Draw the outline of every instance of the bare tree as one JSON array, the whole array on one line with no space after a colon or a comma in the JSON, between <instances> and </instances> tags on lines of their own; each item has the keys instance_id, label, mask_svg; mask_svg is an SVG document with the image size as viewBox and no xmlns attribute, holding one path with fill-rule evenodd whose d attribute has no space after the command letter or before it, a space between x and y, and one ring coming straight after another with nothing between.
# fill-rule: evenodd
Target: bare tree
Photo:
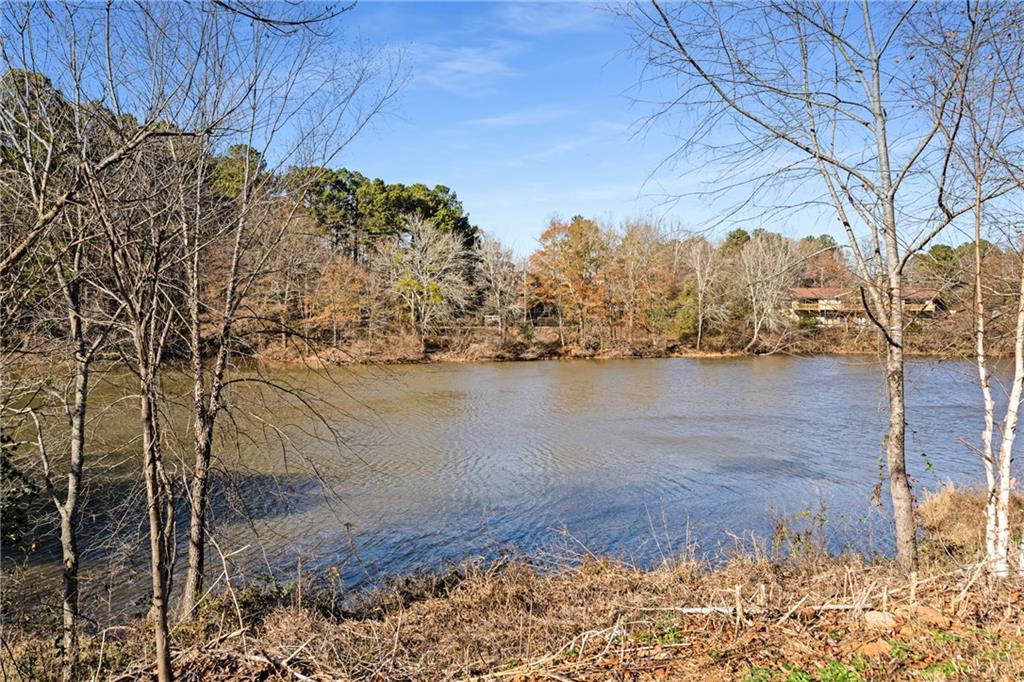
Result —
<instances>
[{"instance_id":1,"label":"bare tree","mask_svg":"<svg viewBox=\"0 0 1024 682\"><path fill-rule=\"evenodd\" d=\"M374 258L373 269L387 284L390 295L408 310L410 325L419 339L421 352L425 351L426 337L437 326L451 321L469 300L471 289L465 278L466 268L464 246L456 235L439 230L429 221L417 215L406 219L405 234L382 245Z\"/></svg>"},{"instance_id":2,"label":"bare tree","mask_svg":"<svg viewBox=\"0 0 1024 682\"><path fill-rule=\"evenodd\" d=\"M77 621L80 616L77 527L82 513L80 492L85 478L85 425L89 411L90 365L112 325L121 323L122 302L96 303L110 291L111 252L102 255L96 197L103 196L103 184L124 180L124 167L135 165L145 149L157 142L195 134L167 124L189 97L188 81L172 77L189 68L188 41L149 30L157 19L145 11L129 12L113 7L7 5L0 12L3 105L0 109L0 187L5 203L0 296L7 311L16 311L29 297L23 295L53 278L65 323L68 350L71 357L70 391L55 386L67 416L67 438L49 439L60 443L60 462L52 462L41 431L38 439L44 480L60 521L63 583L64 676L71 679L78 673ZM37 269L31 287L6 286L21 281L26 265ZM67 486L58 486L54 476L66 472ZM113 52L125 53L124 62L112 58ZM154 59L174 57L156 68ZM40 261L50 264L38 270Z\"/></svg>"},{"instance_id":3,"label":"bare tree","mask_svg":"<svg viewBox=\"0 0 1024 682\"><path fill-rule=\"evenodd\" d=\"M64 679L77 679L80 673L78 634L80 619L79 533L82 515L82 493L85 480L87 418L94 360L106 344L110 325L96 320L108 317L96 288L88 281L103 269L102 254L95 247L88 212L80 205L64 211L45 237L37 245L32 260L47 274L32 286L36 294L31 307L23 306L13 338L23 337L32 341L25 347L4 348L0 364L7 390L0 403L0 420L29 421L20 431L35 443L39 461L32 474L41 480L56 517L61 553L61 581L62 663ZM29 377L8 382L8 366L23 360L31 364L33 355L46 359L46 364L29 373Z\"/></svg>"},{"instance_id":4,"label":"bare tree","mask_svg":"<svg viewBox=\"0 0 1024 682\"><path fill-rule=\"evenodd\" d=\"M963 6L919 4L908 6L806 2L663 4L656 0L628 6L636 27L637 44L651 69L679 86L678 94L661 110L666 113L687 108L703 112L699 122L685 136L679 154L709 152L723 167L720 192L747 186L753 195L769 198L772 211L789 211L795 206L826 206L844 227L860 278L864 299L886 342L885 371L889 408L886 454L899 564L909 571L916 563L914 502L905 464L906 413L904 387L904 274L908 261L973 204L952 192L949 179L950 137L940 133L949 111L956 110L963 98L965 76L963 52L952 60L917 29L927 24L929 34L968 36L959 43L969 50L974 29ZM756 171L739 180L725 178L752 168L768 168L768 173ZM870 251L861 248L858 232L867 233ZM725 131L735 132L727 142Z\"/></svg>"},{"instance_id":5,"label":"bare tree","mask_svg":"<svg viewBox=\"0 0 1024 682\"><path fill-rule=\"evenodd\" d=\"M87 211L80 205L64 212L62 221L66 229L51 232L49 236L55 272L66 317L68 347L73 363L73 387L69 395L61 392L63 408L68 420L68 466L64 500L60 501L51 473L50 463L45 459L45 448L40 445L46 489L60 517L60 537L62 552L62 617L65 659L65 679L76 679L79 673L78 620L80 615L79 562L78 531L81 517L80 494L84 480L86 423L88 413L91 369L97 354L103 347L111 327L110 321L102 323L96 320L102 313L94 308L99 302L97 289L89 284L103 264L91 243L92 234ZM107 319L116 321L120 310L114 310Z\"/></svg>"},{"instance_id":6,"label":"bare tree","mask_svg":"<svg viewBox=\"0 0 1024 682\"><path fill-rule=\"evenodd\" d=\"M621 234L615 242L610 259L609 295L625 317L627 344L632 345L638 325L646 325L647 319L644 312L651 310L656 297L656 277L658 273L658 261L664 247L664 239L655 225L641 221L626 223Z\"/></svg>"},{"instance_id":7,"label":"bare tree","mask_svg":"<svg viewBox=\"0 0 1024 682\"><path fill-rule=\"evenodd\" d=\"M696 350L701 349L705 332L708 324L718 318L720 305L716 303L716 291L719 285L723 271L723 259L717 249L703 237L693 237L684 242L682 252L683 261L693 276L697 323Z\"/></svg>"},{"instance_id":8,"label":"bare tree","mask_svg":"<svg viewBox=\"0 0 1024 682\"><path fill-rule=\"evenodd\" d=\"M748 352L764 344L764 332L779 330L786 322L785 303L788 299L790 287L795 283L797 259L791 242L783 236L772 233L760 233L744 244L736 258L738 281L748 312L748 319L751 330L751 337L744 350Z\"/></svg>"},{"instance_id":9,"label":"bare tree","mask_svg":"<svg viewBox=\"0 0 1024 682\"><path fill-rule=\"evenodd\" d=\"M91 260L81 212L56 213L46 223L46 231L38 224L41 198L32 196L32 189L45 183L58 188L68 179L66 164L51 166L36 158L46 147L65 146L74 138L73 106L64 100L46 79L32 72L11 70L2 76L1 107L7 114L0 125L4 157L0 164L4 201L3 240L8 262L0 292L4 320L0 324L0 338L17 343L18 332L25 333L32 317L66 331L66 343L55 348L55 356L69 355L73 367L70 381L39 382L38 388L59 396L66 410L69 431L66 451L62 446L58 463L53 460L38 413L41 407L36 399L27 408L34 421L42 478L59 521L62 558L62 580L63 678L77 680L79 660L78 633L79 603L78 557L79 494L84 472L84 424L89 386L89 369L95 351L86 319L82 277ZM30 279L48 270L45 261L50 260L59 283L55 292ZM56 301L66 320L51 320L49 312ZM61 486L58 479L67 461L66 486ZM3 413L23 412L6 403ZM10 356L5 352L2 369L5 376ZM21 274L15 264L30 266ZM70 392L59 389L70 384Z\"/></svg>"},{"instance_id":10,"label":"bare tree","mask_svg":"<svg viewBox=\"0 0 1024 682\"><path fill-rule=\"evenodd\" d=\"M173 185L167 173L170 142L157 141L145 148L146 153L119 167L116 183L90 183L91 210L102 227L103 244L109 255L113 277L107 294L125 314L120 326L131 343L123 358L137 379L143 480L145 484L151 570L151 615L153 619L158 673L161 680L172 679L168 619L175 549L172 475L168 473L160 411L161 397L160 382L168 341L180 296L181 243L177 238L179 218L171 209Z\"/></svg>"},{"instance_id":11,"label":"bare tree","mask_svg":"<svg viewBox=\"0 0 1024 682\"><path fill-rule=\"evenodd\" d=\"M483 310L497 317L500 338L504 339L508 325L521 315L522 299L519 293L519 285L523 277L523 267L514 260L511 249L505 247L495 238L486 235L477 248L477 259L479 275L484 297Z\"/></svg>"},{"instance_id":12,"label":"bare tree","mask_svg":"<svg viewBox=\"0 0 1024 682\"><path fill-rule=\"evenodd\" d=\"M974 22L982 27L968 67L973 77L964 100L963 115L952 120L949 125L960 125L964 130L955 148L956 160L963 168L973 194L973 275L975 356L984 408L981 454L986 479L985 536L986 559L993 574L1001 578L1010 574L1010 496L1015 484L1011 469L1021 402L1024 395L1024 254L1020 251L1022 235L1014 208L1009 221L999 215L999 206L991 207L984 196L1011 190L1015 199L1024 191L1024 175L1019 171L1024 165L1024 104L1019 96L1024 80L1024 51L1019 44L1005 40L1006 30L1016 17L983 5L974 8ZM991 314L985 302L990 292L999 292L1017 301L1012 329L1013 373L1008 390L1007 402L996 441L996 409L989 358L994 323L998 324L998 313ZM1013 256L1014 270L1009 279L986 264L988 245L982 235L994 233ZM1020 569L1024 573L1024 543L1019 558Z\"/></svg>"},{"instance_id":13,"label":"bare tree","mask_svg":"<svg viewBox=\"0 0 1024 682\"><path fill-rule=\"evenodd\" d=\"M985 397L985 429L983 433L983 455L988 493L986 507L986 545L987 557L993 574L999 577L1007 577L1010 572L1010 497L1015 484L1011 469L1021 403L1024 396L1024 256L1017 250L1018 269L1015 323L1013 329L1013 374L1001 427L998 456L994 457L992 438L994 423L994 407L992 403L985 349L986 331L980 323L978 335L978 365ZM1023 556L1019 561L1024 570L1024 547L1020 547Z\"/></svg>"},{"instance_id":14,"label":"bare tree","mask_svg":"<svg viewBox=\"0 0 1024 682\"><path fill-rule=\"evenodd\" d=\"M974 271L973 276L976 361L984 408L984 423L981 454L987 485L985 544L987 558L998 572L1001 567L996 549L998 532L997 500L999 487L997 478L999 469L993 453L993 437L995 422L995 403L991 388L991 380L986 343L988 334L984 290L982 230L985 217L985 205L982 199L985 184L992 166L992 158L986 153L989 146L985 138L990 134L989 125L1000 127L1001 123L986 114L996 113L993 98L997 94L994 88L982 94L979 102L973 101L975 93L965 99L966 125L970 138L966 144L958 146L958 161L962 162L973 179L975 201L974 212Z\"/></svg>"},{"instance_id":15,"label":"bare tree","mask_svg":"<svg viewBox=\"0 0 1024 682\"><path fill-rule=\"evenodd\" d=\"M186 276L185 297L188 303L187 329L193 388L194 461L189 490L190 509L188 567L180 610L185 617L192 613L202 594L208 505L208 483L217 415L227 407L225 389L239 342L234 330L256 287L273 275L276 254L282 249L288 236L305 222L303 195L313 186L322 171L395 94L400 80L372 53L335 54L336 69L312 68L324 41L323 33L284 33L259 23L250 38L252 50L234 41L212 45L204 54L204 106L195 109L203 118L190 127L210 130L201 143L176 153L178 194ZM215 144L234 139L225 156L215 157ZM223 63L227 62L238 75L235 81L223 79ZM300 165L312 171L288 174L287 168ZM204 325L214 330L204 339ZM266 161L273 150L274 162Z\"/></svg>"},{"instance_id":16,"label":"bare tree","mask_svg":"<svg viewBox=\"0 0 1024 682\"><path fill-rule=\"evenodd\" d=\"M228 25L236 16L184 6L150 5L135 7L64 7L61 17L49 12L39 23L63 21L71 54L55 78L73 93L74 111L88 112L102 125L78 126L74 138L80 151L68 183L76 189L74 204L84 206L97 232L91 240L105 252L106 272L90 279L90 285L110 300L105 309L118 312L105 320L129 340L122 357L137 377L142 471L145 490L151 561L151 608L155 635L157 670L161 680L171 679L168 620L175 552L175 526L173 496L160 413L161 396L160 379L172 330L182 298L181 277L186 245L179 237L184 208L178 200L180 150L195 145L235 112L239 98L208 99L211 73L227 82L236 83L238 62L224 59L225 50L239 45L239 34ZM40 35L27 37L34 49ZM249 88L243 79L238 87L244 94ZM112 58L115 51L125 55L119 61ZM117 153L117 164L106 161ZM103 30L93 31L98 20ZM76 113L75 120L90 120Z\"/></svg>"}]
</instances>

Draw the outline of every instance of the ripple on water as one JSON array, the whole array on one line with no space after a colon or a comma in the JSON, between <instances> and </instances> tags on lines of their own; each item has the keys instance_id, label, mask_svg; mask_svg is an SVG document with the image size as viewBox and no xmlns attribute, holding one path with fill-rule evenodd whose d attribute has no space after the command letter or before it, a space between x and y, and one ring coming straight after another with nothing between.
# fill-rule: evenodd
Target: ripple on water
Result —
<instances>
[{"instance_id":1,"label":"ripple on water","mask_svg":"<svg viewBox=\"0 0 1024 682\"><path fill-rule=\"evenodd\" d=\"M688 541L721 542L749 530L769 535L778 516L826 505L831 515L842 516L851 536L859 533L886 549L888 526L870 507L871 492L879 480L885 412L884 387L876 361L865 358L742 358L721 360L583 361L404 367L386 371L354 369L344 385L328 382L315 385L325 400L345 407L335 420L346 441L339 450L329 439L303 436L319 427L292 410L279 416L296 421L288 467L280 461L279 442L249 439L225 468L238 472L234 495L216 495L218 543L226 553L250 547L232 558L239 570L293 572L298 560L312 568L338 565L348 587L373 584L381 575L429 567L468 556L493 556L510 547L527 552L562 543L650 562ZM914 361L908 371L909 426L908 465L920 488L979 476L976 457L958 441L976 437L981 419L969 364ZM125 563L125 585L144 562L144 550L138 542L139 560ZM30 568L55 578L57 566L42 562ZM100 570L102 557L92 556L85 570Z\"/></svg>"}]
</instances>

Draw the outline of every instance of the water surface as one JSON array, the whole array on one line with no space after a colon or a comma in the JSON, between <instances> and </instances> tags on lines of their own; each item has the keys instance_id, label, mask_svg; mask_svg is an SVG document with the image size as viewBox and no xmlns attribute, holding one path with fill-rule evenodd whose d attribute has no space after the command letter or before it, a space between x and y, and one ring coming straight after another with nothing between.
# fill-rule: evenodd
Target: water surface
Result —
<instances>
[{"instance_id":1,"label":"water surface","mask_svg":"<svg viewBox=\"0 0 1024 682\"><path fill-rule=\"evenodd\" d=\"M342 370L329 380L298 371L268 376L314 395L324 422L260 384L238 386L235 420L245 437L220 443L214 520L218 544L211 557L215 572L222 570L222 552L233 575L271 570L291 577L298 570L324 573L334 565L347 588L375 584L384 576L438 567L448 560L496 556L510 549L529 554L558 544L650 564L694 541L712 553L733 537L751 533L769 536L778 518L825 506L832 546L887 552L891 540L886 508L871 503L881 479L886 410L882 372L875 359L864 357L754 357L733 359L684 359L423 365ZM922 360L909 362L907 459L917 492L950 481L979 481L981 464L961 440L975 440L982 424L971 364ZM145 552L133 550L130 538L142 529L131 515L117 514L91 529L104 548L89 552L85 570L116 577L117 586L144 585ZM100 417L96 440L113 453L99 460L113 466L106 492L97 483L93 500L133 499L135 431L129 407L115 407ZM41 573L54 563L43 552L33 560ZM172 410L167 419L184 433L182 413Z\"/></svg>"}]
</instances>

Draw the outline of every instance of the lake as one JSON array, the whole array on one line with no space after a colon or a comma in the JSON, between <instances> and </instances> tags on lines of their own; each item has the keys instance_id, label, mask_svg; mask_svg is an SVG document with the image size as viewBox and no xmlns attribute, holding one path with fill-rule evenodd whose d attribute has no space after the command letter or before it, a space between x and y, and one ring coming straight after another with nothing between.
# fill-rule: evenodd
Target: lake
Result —
<instances>
[{"instance_id":1,"label":"lake","mask_svg":"<svg viewBox=\"0 0 1024 682\"><path fill-rule=\"evenodd\" d=\"M508 551L529 555L545 550L578 555L590 551L649 565L693 542L715 557L739 537L769 537L779 518L824 508L831 547L885 552L891 542L883 483L881 508L871 500L881 480L886 406L882 373L876 358L852 357L764 357L418 365L334 370L330 379L307 372L273 372L263 378L285 383L314 400L322 418L314 418L300 403L257 382L240 383L235 393L238 436L220 440L213 514L218 546L209 557L211 576L227 565L232 575L329 573L334 566L347 589L377 584L386 576L439 567L470 557L494 558ZM112 406L97 417L92 449L106 453L95 458L85 569L115 600L143 600L147 552L138 545L142 519L116 505L139 505L132 405L113 402L114 387L96 392ZM982 423L973 365L964 362L917 360L908 362L908 465L918 493L947 481L980 482L982 465L962 440L977 441ZM45 548L27 560L29 575L56 575L53 550ZM182 408L171 408L167 418L177 432L186 433ZM188 443L168 440L170 451L189 463Z\"/></svg>"}]
</instances>

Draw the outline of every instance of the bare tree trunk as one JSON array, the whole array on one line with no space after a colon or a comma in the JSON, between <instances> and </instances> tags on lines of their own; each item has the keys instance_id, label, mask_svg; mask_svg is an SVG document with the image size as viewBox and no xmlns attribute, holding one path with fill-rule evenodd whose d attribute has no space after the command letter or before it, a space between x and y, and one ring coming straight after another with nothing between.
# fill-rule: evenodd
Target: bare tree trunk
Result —
<instances>
[{"instance_id":1,"label":"bare tree trunk","mask_svg":"<svg viewBox=\"0 0 1024 682\"><path fill-rule=\"evenodd\" d=\"M753 336L744 348L744 353L748 353L758 345L761 323L761 316L758 310L758 297L755 292L753 285L748 287L748 294L751 304L753 320Z\"/></svg>"},{"instance_id":2,"label":"bare tree trunk","mask_svg":"<svg viewBox=\"0 0 1024 682\"><path fill-rule=\"evenodd\" d=\"M418 318L416 305L414 299L410 299L410 319L412 327L416 334L420 353L421 356L425 355L426 349L426 341L423 326Z\"/></svg>"},{"instance_id":3,"label":"bare tree trunk","mask_svg":"<svg viewBox=\"0 0 1024 682\"><path fill-rule=\"evenodd\" d=\"M704 334L709 314L709 306L708 297L714 282L717 277L717 256L713 248L703 239L692 240L684 253L686 260L693 272L694 282L696 291L697 321L697 328L696 349L700 350L703 345Z\"/></svg>"},{"instance_id":4,"label":"bare tree trunk","mask_svg":"<svg viewBox=\"0 0 1024 682\"><path fill-rule=\"evenodd\" d=\"M903 276L899 266L900 260L898 251L894 208L890 202L886 207L886 243L889 274L889 303L888 328L886 340L886 378L889 409L889 424L886 446L886 454L895 529L897 560L901 568L906 571L914 570L917 565L916 526L913 495L906 469L905 450L906 423L905 376L903 341L904 318L903 293ZM887 176L887 164L883 161L883 177Z\"/></svg>"},{"instance_id":5,"label":"bare tree trunk","mask_svg":"<svg viewBox=\"0 0 1024 682\"><path fill-rule=\"evenodd\" d=\"M56 271L67 309L70 337L72 344L75 370L73 402L69 411L70 421L70 457L66 496L63 504L57 503L60 522L60 534L62 553L62 621L64 654L63 679L78 680L80 671L80 653L78 637L79 597L79 563L77 531L80 519L79 493L84 473L85 449L85 429L88 401L89 373L94 350L86 341L86 332L83 317L82 285L81 278L85 245L82 235L75 234L71 260L72 264L71 277L65 276L59 267Z\"/></svg>"},{"instance_id":6,"label":"bare tree trunk","mask_svg":"<svg viewBox=\"0 0 1024 682\"><path fill-rule=\"evenodd\" d=\"M193 379L193 400L194 462L191 485L189 490L190 518L188 554L188 566L179 614L186 618L190 617L197 605L204 578L204 566L206 503L208 464L211 450L210 429L206 399L200 323L200 276L201 248L198 242L198 226L187 221L183 225L182 234L185 246L193 251L185 260L188 272L189 342Z\"/></svg>"},{"instance_id":7,"label":"bare tree trunk","mask_svg":"<svg viewBox=\"0 0 1024 682\"><path fill-rule=\"evenodd\" d=\"M66 657L63 674L65 680L77 680L79 676L78 618L79 614L79 564L77 530L80 513L78 501L79 485L82 479L84 460L84 430L87 405L89 361L81 334L80 322L71 325L76 331L76 367L74 405L71 415L71 447L67 497L60 514L62 558L62 604L64 653Z\"/></svg>"},{"instance_id":8,"label":"bare tree trunk","mask_svg":"<svg viewBox=\"0 0 1024 682\"><path fill-rule=\"evenodd\" d=\"M142 424L144 477L147 494L147 513L149 525L151 560L151 609L150 616L153 620L158 678L161 682L169 682L174 678L171 666L168 621L169 578L170 570L166 548L166 522L165 516L168 491L160 471L158 433L154 380L145 362L140 362L140 415Z\"/></svg>"},{"instance_id":9,"label":"bare tree trunk","mask_svg":"<svg viewBox=\"0 0 1024 682\"><path fill-rule=\"evenodd\" d=\"M698 290L697 303L698 311L697 309L698 323L696 344L696 348L698 351L701 349L704 323L704 302L702 293Z\"/></svg>"},{"instance_id":10,"label":"bare tree trunk","mask_svg":"<svg viewBox=\"0 0 1024 682\"><path fill-rule=\"evenodd\" d=\"M240 219L236 234L222 321L217 343L217 353L212 370L209 395L204 390L204 360L201 348L199 314L199 259L193 260L190 313L190 342L193 361L193 393L194 461L192 485L190 491L190 512L188 568L180 612L188 618L198 604L203 589L205 546L207 526L209 471L212 458L212 444L216 419L221 407L230 352L231 338L238 300L239 272L242 250L242 222Z\"/></svg>"},{"instance_id":11,"label":"bare tree trunk","mask_svg":"<svg viewBox=\"0 0 1024 682\"><path fill-rule=\"evenodd\" d=\"M188 569L179 613L188 618L193 614L202 593L205 574L205 545L207 525L209 471L212 457L212 442L216 418L221 406L222 395L237 304L246 207L249 199L249 170L247 166L242 198L242 209L235 222L233 246L223 309L208 397L205 390L204 359L201 335L200 314L202 251L200 245L198 219L191 225L185 224L182 231L185 243L193 252L185 260L188 277L189 315L189 342L193 376L193 405L194 461L190 492L190 517L188 553Z\"/></svg>"},{"instance_id":12,"label":"bare tree trunk","mask_svg":"<svg viewBox=\"0 0 1024 682\"><path fill-rule=\"evenodd\" d=\"M208 419L201 420L194 425L195 435L195 458L192 483L189 492L191 498L188 555L188 566L179 614L186 618L191 616L199 602L202 592L205 576L204 565L208 499L208 487L209 465L212 452L212 429Z\"/></svg>"},{"instance_id":13,"label":"bare tree trunk","mask_svg":"<svg viewBox=\"0 0 1024 682\"><path fill-rule=\"evenodd\" d=\"M200 347L198 309L198 282L194 279L190 294L191 332L190 337L193 371L193 405L194 461L191 485L189 491L190 517L188 553L188 568L179 613L186 617L190 617L198 603L203 586L208 476L212 445L212 426L204 389L203 360Z\"/></svg>"},{"instance_id":14,"label":"bare tree trunk","mask_svg":"<svg viewBox=\"0 0 1024 682\"><path fill-rule=\"evenodd\" d=\"M895 526L897 558L902 570L913 570L917 564L914 512L914 501L905 466L905 407L903 351L901 347L889 344L887 348L886 374L890 418L886 449L887 463Z\"/></svg>"},{"instance_id":15,"label":"bare tree trunk","mask_svg":"<svg viewBox=\"0 0 1024 682\"><path fill-rule=\"evenodd\" d=\"M882 232L884 237L889 284L889 305L886 372L890 413L887 447L887 459L896 537L897 561L904 571L914 570L917 564L916 527L913 496L906 470L905 449L906 415L904 375L903 331L904 327L903 278L894 198L895 194L890 158L888 120L888 113L882 101L883 92L880 53L875 41L868 0L862 0L862 12L865 25L865 36L871 60L870 86L867 91L875 129L875 140L878 158L878 170L882 193Z\"/></svg>"},{"instance_id":16,"label":"bare tree trunk","mask_svg":"<svg viewBox=\"0 0 1024 682\"><path fill-rule=\"evenodd\" d=\"M752 351L756 346L758 342L759 338L759 325L755 320L753 335L750 341L746 345L743 350L744 353L748 353Z\"/></svg>"},{"instance_id":17,"label":"bare tree trunk","mask_svg":"<svg viewBox=\"0 0 1024 682\"><path fill-rule=\"evenodd\" d=\"M524 266L523 271L523 316L522 321L525 326L529 321L529 288L528 284L529 272L529 268Z\"/></svg>"},{"instance_id":18,"label":"bare tree trunk","mask_svg":"<svg viewBox=\"0 0 1024 682\"><path fill-rule=\"evenodd\" d=\"M633 328L635 324L634 318L636 314L633 309L633 302L631 298L630 303L630 308L629 325L628 330L626 333L626 343L632 350L633 346Z\"/></svg>"},{"instance_id":19,"label":"bare tree trunk","mask_svg":"<svg viewBox=\"0 0 1024 682\"><path fill-rule=\"evenodd\" d=\"M62 577L62 587L63 645L65 660L63 668L63 679L68 681L79 679L79 650L77 626L79 603L78 559L77 540L74 521L66 513L61 515Z\"/></svg>"}]
</instances>

